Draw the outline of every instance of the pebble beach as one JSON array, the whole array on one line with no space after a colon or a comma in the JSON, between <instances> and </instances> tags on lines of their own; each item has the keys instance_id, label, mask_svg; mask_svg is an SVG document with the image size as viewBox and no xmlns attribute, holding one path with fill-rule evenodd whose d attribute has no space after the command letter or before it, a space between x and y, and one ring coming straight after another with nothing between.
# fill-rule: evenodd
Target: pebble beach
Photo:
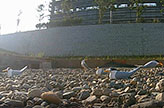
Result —
<instances>
[{"instance_id":1,"label":"pebble beach","mask_svg":"<svg viewBox=\"0 0 164 108\"><path fill-rule=\"evenodd\" d=\"M0 108L114 108L162 108L164 105L164 72L163 68L158 68L142 69L136 72L132 77L128 79L114 80L109 79L108 75L103 75L99 76L94 73L96 72L85 72L81 69L59 68L55 69L44 70L40 69L29 69L25 71L22 75L18 76L11 77L11 78L6 75L2 74L0 77ZM118 68L121 70L127 71L132 68Z\"/></svg>"}]
</instances>

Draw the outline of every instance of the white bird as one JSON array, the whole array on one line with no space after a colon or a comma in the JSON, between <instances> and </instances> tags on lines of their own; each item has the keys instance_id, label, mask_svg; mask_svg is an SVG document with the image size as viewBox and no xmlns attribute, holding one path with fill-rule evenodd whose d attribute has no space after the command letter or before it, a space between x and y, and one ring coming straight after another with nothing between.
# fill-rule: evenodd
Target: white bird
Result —
<instances>
[{"instance_id":1,"label":"white bird","mask_svg":"<svg viewBox=\"0 0 164 108\"><path fill-rule=\"evenodd\" d=\"M110 71L114 71L118 69L113 68L109 68L105 70L104 70L101 68L97 67L96 70L96 74L98 75L107 74L109 70Z\"/></svg>"},{"instance_id":2,"label":"white bird","mask_svg":"<svg viewBox=\"0 0 164 108\"><path fill-rule=\"evenodd\" d=\"M28 66L26 66L20 70L14 70L9 67L7 69L3 70L3 72L7 72L8 77L12 77L16 75L20 75L26 70Z\"/></svg>"},{"instance_id":3,"label":"white bird","mask_svg":"<svg viewBox=\"0 0 164 108\"><path fill-rule=\"evenodd\" d=\"M86 64L85 59L81 61L81 65L84 69L86 72L86 70L90 70L91 68Z\"/></svg>"},{"instance_id":4,"label":"white bird","mask_svg":"<svg viewBox=\"0 0 164 108\"><path fill-rule=\"evenodd\" d=\"M150 61L144 65L142 66L145 68L153 68L157 66L162 66L164 65L160 62L156 60L151 60L153 61Z\"/></svg>"},{"instance_id":5,"label":"white bird","mask_svg":"<svg viewBox=\"0 0 164 108\"><path fill-rule=\"evenodd\" d=\"M142 68L153 68L159 65L159 66L163 66L164 65L160 62L156 60L151 60L153 61L150 61L144 65L143 66L139 66L136 68L130 71L123 71L113 70L110 68L103 71L109 73L109 77L112 79L126 79L133 75L135 72Z\"/></svg>"},{"instance_id":6,"label":"white bird","mask_svg":"<svg viewBox=\"0 0 164 108\"><path fill-rule=\"evenodd\" d=\"M106 69L105 70L101 68L97 68L96 70L96 74L101 75L109 73L110 80L111 79L126 79L133 75L133 74L141 68L152 68L158 66L158 65L163 66L163 64L158 61L154 60L153 60L151 61L150 61L144 65L143 66L139 66L136 68L130 71L120 71L114 68L110 68Z\"/></svg>"}]
</instances>

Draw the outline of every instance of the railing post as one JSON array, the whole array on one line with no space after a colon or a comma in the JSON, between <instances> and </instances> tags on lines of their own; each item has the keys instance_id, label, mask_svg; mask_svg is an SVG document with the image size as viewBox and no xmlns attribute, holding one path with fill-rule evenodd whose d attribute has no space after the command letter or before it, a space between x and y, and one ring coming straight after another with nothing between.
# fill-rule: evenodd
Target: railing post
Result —
<instances>
[{"instance_id":1,"label":"railing post","mask_svg":"<svg viewBox=\"0 0 164 108\"><path fill-rule=\"evenodd\" d=\"M110 6L110 24L112 24L112 3Z\"/></svg>"}]
</instances>

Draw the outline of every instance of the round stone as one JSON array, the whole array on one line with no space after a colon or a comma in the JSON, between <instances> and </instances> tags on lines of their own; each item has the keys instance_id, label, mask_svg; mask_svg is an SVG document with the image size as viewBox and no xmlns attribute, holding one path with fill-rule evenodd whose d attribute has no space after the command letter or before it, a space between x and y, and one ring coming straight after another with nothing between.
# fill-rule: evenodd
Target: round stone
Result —
<instances>
[{"instance_id":1,"label":"round stone","mask_svg":"<svg viewBox=\"0 0 164 108\"><path fill-rule=\"evenodd\" d=\"M60 104L62 102L60 98L53 92L49 91L50 92L45 92L41 94L41 98L44 100L45 100L54 104Z\"/></svg>"}]
</instances>

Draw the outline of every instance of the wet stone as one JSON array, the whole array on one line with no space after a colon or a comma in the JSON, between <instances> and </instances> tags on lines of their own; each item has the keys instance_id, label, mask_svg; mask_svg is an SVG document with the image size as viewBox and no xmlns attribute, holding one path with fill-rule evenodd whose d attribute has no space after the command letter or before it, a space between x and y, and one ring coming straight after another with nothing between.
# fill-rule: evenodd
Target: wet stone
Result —
<instances>
[{"instance_id":1,"label":"wet stone","mask_svg":"<svg viewBox=\"0 0 164 108\"><path fill-rule=\"evenodd\" d=\"M11 107L24 107L24 105L22 101L14 100L8 100L4 102L6 103L4 104L6 104Z\"/></svg>"},{"instance_id":2,"label":"wet stone","mask_svg":"<svg viewBox=\"0 0 164 108\"><path fill-rule=\"evenodd\" d=\"M139 95L145 95L147 92L147 90L140 90L136 93Z\"/></svg>"},{"instance_id":3,"label":"wet stone","mask_svg":"<svg viewBox=\"0 0 164 108\"><path fill-rule=\"evenodd\" d=\"M43 107L45 107L49 104L48 103L44 101L44 102L41 103L42 108Z\"/></svg>"},{"instance_id":4,"label":"wet stone","mask_svg":"<svg viewBox=\"0 0 164 108\"><path fill-rule=\"evenodd\" d=\"M80 92L79 95L79 100L83 100L89 97L90 96L90 92L86 90L84 90Z\"/></svg>"},{"instance_id":5,"label":"wet stone","mask_svg":"<svg viewBox=\"0 0 164 108\"><path fill-rule=\"evenodd\" d=\"M43 107L39 105L35 105L35 106L31 108L43 108Z\"/></svg>"},{"instance_id":6,"label":"wet stone","mask_svg":"<svg viewBox=\"0 0 164 108\"><path fill-rule=\"evenodd\" d=\"M14 105L18 106L14 108L32 108L34 107L53 108L110 108L114 107L115 108L129 108L133 107L138 108L136 107L145 108L154 108L158 107L160 108L164 106L163 102L164 102L163 98L164 82L164 76L162 76L158 73L164 73L163 68L141 69L134 74L131 78L127 79L111 80L108 75L104 75L100 76L95 75L95 72L84 72L80 69L60 68L45 70L40 69L30 70L25 71L22 75L10 78L4 75L4 76L0 78L0 108L9 108ZM118 68L118 70L128 71L132 68Z\"/></svg>"},{"instance_id":7,"label":"wet stone","mask_svg":"<svg viewBox=\"0 0 164 108\"><path fill-rule=\"evenodd\" d=\"M105 95L102 95L100 98L102 102L104 102L109 103L110 101L110 97Z\"/></svg>"},{"instance_id":8,"label":"wet stone","mask_svg":"<svg viewBox=\"0 0 164 108\"><path fill-rule=\"evenodd\" d=\"M89 104L94 103L96 101L97 97L95 96L91 96L89 97L84 101L82 102Z\"/></svg>"},{"instance_id":9,"label":"wet stone","mask_svg":"<svg viewBox=\"0 0 164 108\"><path fill-rule=\"evenodd\" d=\"M54 108L59 107L55 104L50 104L45 107L47 108Z\"/></svg>"},{"instance_id":10,"label":"wet stone","mask_svg":"<svg viewBox=\"0 0 164 108\"><path fill-rule=\"evenodd\" d=\"M65 99L69 99L74 96L75 96L75 92L73 91L69 92L67 92L63 94L63 98Z\"/></svg>"},{"instance_id":11,"label":"wet stone","mask_svg":"<svg viewBox=\"0 0 164 108\"><path fill-rule=\"evenodd\" d=\"M155 99L159 101L164 101L164 93L159 93L156 97Z\"/></svg>"},{"instance_id":12,"label":"wet stone","mask_svg":"<svg viewBox=\"0 0 164 108\"><path fill-rule=\"evenodd\" d=\"M131 108L160 108L164 106L164 102L152 100L150 101L149 101L141 103L136 104L131 106Z\"/></svg>"},{"instance_id":13,"label":"wet stone","mask_svg":"<svg viewBox=\"0 0 164 108\"><path fill-rule=\"evenodd\" d=\"M155 89L158 91L159 91L163 92L164 90L164 79L161 79L156 85Z\"/></svg>"},{"instance_id":14,"label":"wet stone","mask_svg":"<svg viewBox=\"0 0 164 108\"><path fill-rule=\"evenodd\" d=\"M44 91L42 91L39 89L33 89L28 92L28 97L32 97L32 98L36 97L40 97L43 92Z\"/></svg>"},{"instance_id":15,"label":"wet stone","mask_svg":"<svg viewBox=\"0 0 164 108\"><path fill-rule=\"evenodd\" d=\"M51 92L45 92L41 94L41 97L42 99L54 104L60 104L61 103L61 99L54 93L50 91Z\"/></svg>"},{"instance_id":16,"label":"wet stone","mask_svg":"<svg viewBox=\"0 0 164 108\"><path fill-rule=\"evenodd\" d=\"M82 88L83 87L75 87L71 89L75 92L76 92L80 91Z\"/></svg>"},{"instance_id":17,"label":"wet stone","mask_svg":"<svg viewBox=\"0 0 164 108\"><path fill-rule=\"evenodd\" d=\"M133 78L130 82L131 85L136 85L137 83L137 78Z\"/></svg>"},{"instance_id":18,"label":"wet stone","mask_svg":"<svg viewBox=\"0 0 164 108\"><path fill-rule=\"evenodd\" d=\"M33 100L35 105L40 105L43 101L41 98L35 97Z\"/></svg>"},{"instance_id":19,"label":"wet stone","mask_svg":"<svg viewBox=\"0 0 164 108\"><path fill-rule=\"evenodd\" d=\"M103 94L101 89L93 89L92 93L90 94L97 96L101 96Z\"/></svg>"}]
</instances>

